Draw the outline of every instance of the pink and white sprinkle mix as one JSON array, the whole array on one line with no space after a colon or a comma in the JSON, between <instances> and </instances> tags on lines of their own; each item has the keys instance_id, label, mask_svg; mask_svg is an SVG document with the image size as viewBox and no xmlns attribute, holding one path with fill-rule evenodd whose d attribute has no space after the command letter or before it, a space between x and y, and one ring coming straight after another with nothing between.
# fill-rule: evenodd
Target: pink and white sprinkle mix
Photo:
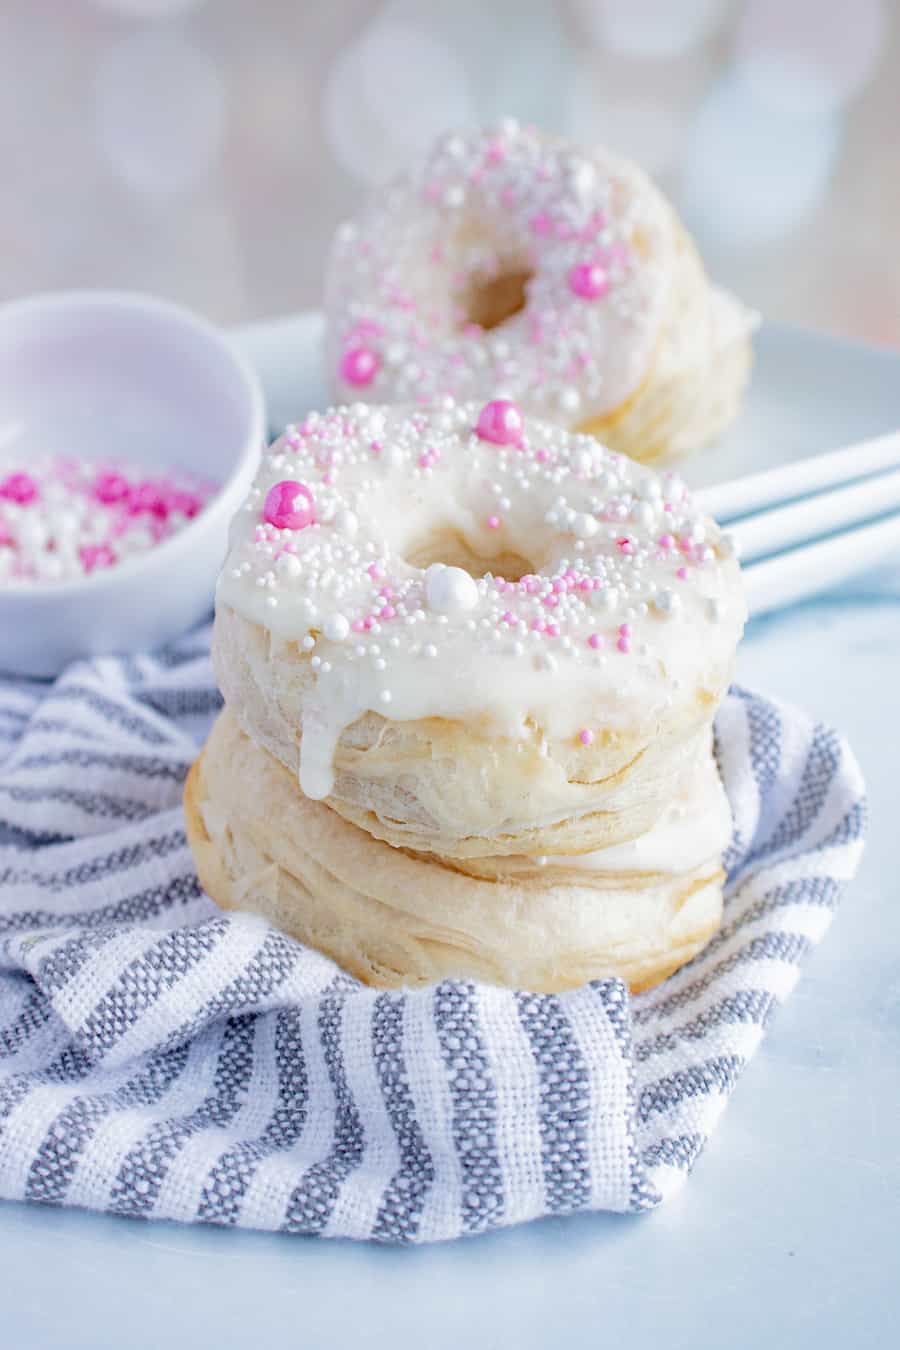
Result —
<instances>
[{"instance_id":1,"label":"pink and white sprinkle mix","mask_svg":"<svg viewBox=\"0 0 900 1350\"><path fill-rule=\"evenodd\" d=\"M133 464L94 463L62 457L47 457L0 464L0 584L49 584L76 581L146 551L178 533L203 509L215 487L174 468L150 477Z\"/></svg>"}]
</instances>

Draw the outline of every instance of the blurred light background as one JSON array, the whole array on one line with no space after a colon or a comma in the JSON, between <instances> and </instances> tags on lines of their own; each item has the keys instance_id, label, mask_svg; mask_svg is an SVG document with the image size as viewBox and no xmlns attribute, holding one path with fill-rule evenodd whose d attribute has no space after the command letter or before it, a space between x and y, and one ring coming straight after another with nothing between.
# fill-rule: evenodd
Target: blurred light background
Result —
<instances>
[{"instance_id":1,"label":"blurred light background","mask_svg":"<svg viewBox=\"0 0 900 1350\"><path fill-rule=\"evenodd\" d=\"M883 0L0 0L0 299L62 286L124 286L156 291L230 324L318 304L324 255L333 229L371 189L444 128L511 114L585 141L602 141L642 162L673 197L698 240L712 272L770 316L900 345L900 5Z\"/></svg>"}]
</instances>

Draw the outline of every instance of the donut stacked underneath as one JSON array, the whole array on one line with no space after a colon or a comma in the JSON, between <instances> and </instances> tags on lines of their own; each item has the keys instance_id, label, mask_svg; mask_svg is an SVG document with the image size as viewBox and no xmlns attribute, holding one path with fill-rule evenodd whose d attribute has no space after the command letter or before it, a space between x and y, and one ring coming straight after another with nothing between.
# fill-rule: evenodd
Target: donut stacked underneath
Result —
<instances>
[{"instance_id":1,"label":"donut stacked underneath","mask_svg":"<svg viewBox=\"0 0 900 1350\"><path fill-rule=\"evenodd\" d=\"M727 687L744 614L739 572L725 536L696 510L682 484L605 450L592 438L528 419L502 398L483 407L446 401L429 411L356 406L311 416L271 447L234 530L217 597L214 656L226 707L186 787L188 830L203 885L222 906L254 909L371 984L388 987L462 976L550 992L613 973L637 989L656 983L696 953L720 924L723 851L731 818L712 755L712 718Z\"/></svg>"}]
</instances>

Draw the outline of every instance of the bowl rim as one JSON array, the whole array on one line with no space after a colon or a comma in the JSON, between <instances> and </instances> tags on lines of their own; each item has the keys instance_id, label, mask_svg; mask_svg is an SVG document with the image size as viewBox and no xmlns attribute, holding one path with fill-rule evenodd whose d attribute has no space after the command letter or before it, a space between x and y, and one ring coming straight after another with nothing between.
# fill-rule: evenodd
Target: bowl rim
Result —
<instances>
[{"instance_id":1,"label":"bowl rim","mask_svg":"<svg viewBox=\"0 0 900 1350\"><path fill-rule=\"evenodd\" d=\"M239 508L250 485L267 432L264 391L259 377L227 332L194 311L175 302L138 291L114 289L73 289L41 292L0 304L0 325L30 312L77 311L80 307L143 313L171 320L213 344L232 366L236 380L240 385L248 413L248 433L231 468L196 516L175 534L139 554L81 578L60 582L5 582L0 585L0 605L19 601L40 602L103 594L125 584L142 573L175 561L188 550L200 531L219 520L226 510L230 518Z\"/></svg>"}]
</instances>

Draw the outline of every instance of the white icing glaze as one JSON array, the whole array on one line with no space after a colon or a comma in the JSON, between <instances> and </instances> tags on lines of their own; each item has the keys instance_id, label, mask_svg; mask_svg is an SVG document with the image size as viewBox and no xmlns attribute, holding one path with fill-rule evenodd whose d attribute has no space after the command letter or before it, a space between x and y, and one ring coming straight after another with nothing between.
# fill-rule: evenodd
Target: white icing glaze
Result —
<instances>
[{"instance_id":1,"label":"white icing glaze","mask_svg":"<svg viewBox=\"0 0 900 1350\"><path fill-rule=\"evenodd\" d=\"M529 419L520 445L496 445L476 435L480 406L445 402L432 411L356 406L315 414L285 434L265 455L248 500L233 522L229 554L219 582L218 599L308 654L310 676L297 715L302 721L300 784L310 798L330 793L335 746L344 729L369 709L399 721L433 717L476 721L485 734L517 738L529 722L552 741L610 727L654 726L678 700L690 701L698 690L718 687L729 665L745 616L737 563L718 552L719 528L696 512L682 483L605 450L590 438ZM424 569L407 560L434 540L462 539L474 557L520 556L529 566L522 579L502 578L487 564L477 580L464 573L448 586L455 568ZM279 482L303 483L315 501L316 523L300 529L279 529L262 519L268 493ZM679 594L664 620L654 600L666 590ZM357 527L346 530L347 513L353 513ZM589 517L596 528L586 532L581 517Z\"/></svg>"},{"instance_id":2,"label":"white icing glaze","mask_svg":"<svg viewBox=\"0 0 900 1350\"><path fill-rule=\"evenodd\" d=\"M406 175L375 196L359 220L338 230L327 271L328 362L337 396L381 402L430 402L447 392L460 399L484 398L501 389L526 410L573 427L610 410L634 393L647 375L669 303L676 245L676 222L668 203L640 170L599 148L581 149L508 121L497 127L446 137ZM513 272L528 274L525 307L488 332L466 320L472 290ZM595 297L579 293L575 269L600 266L604 291Z\"/></svg>"}]
</instances>

